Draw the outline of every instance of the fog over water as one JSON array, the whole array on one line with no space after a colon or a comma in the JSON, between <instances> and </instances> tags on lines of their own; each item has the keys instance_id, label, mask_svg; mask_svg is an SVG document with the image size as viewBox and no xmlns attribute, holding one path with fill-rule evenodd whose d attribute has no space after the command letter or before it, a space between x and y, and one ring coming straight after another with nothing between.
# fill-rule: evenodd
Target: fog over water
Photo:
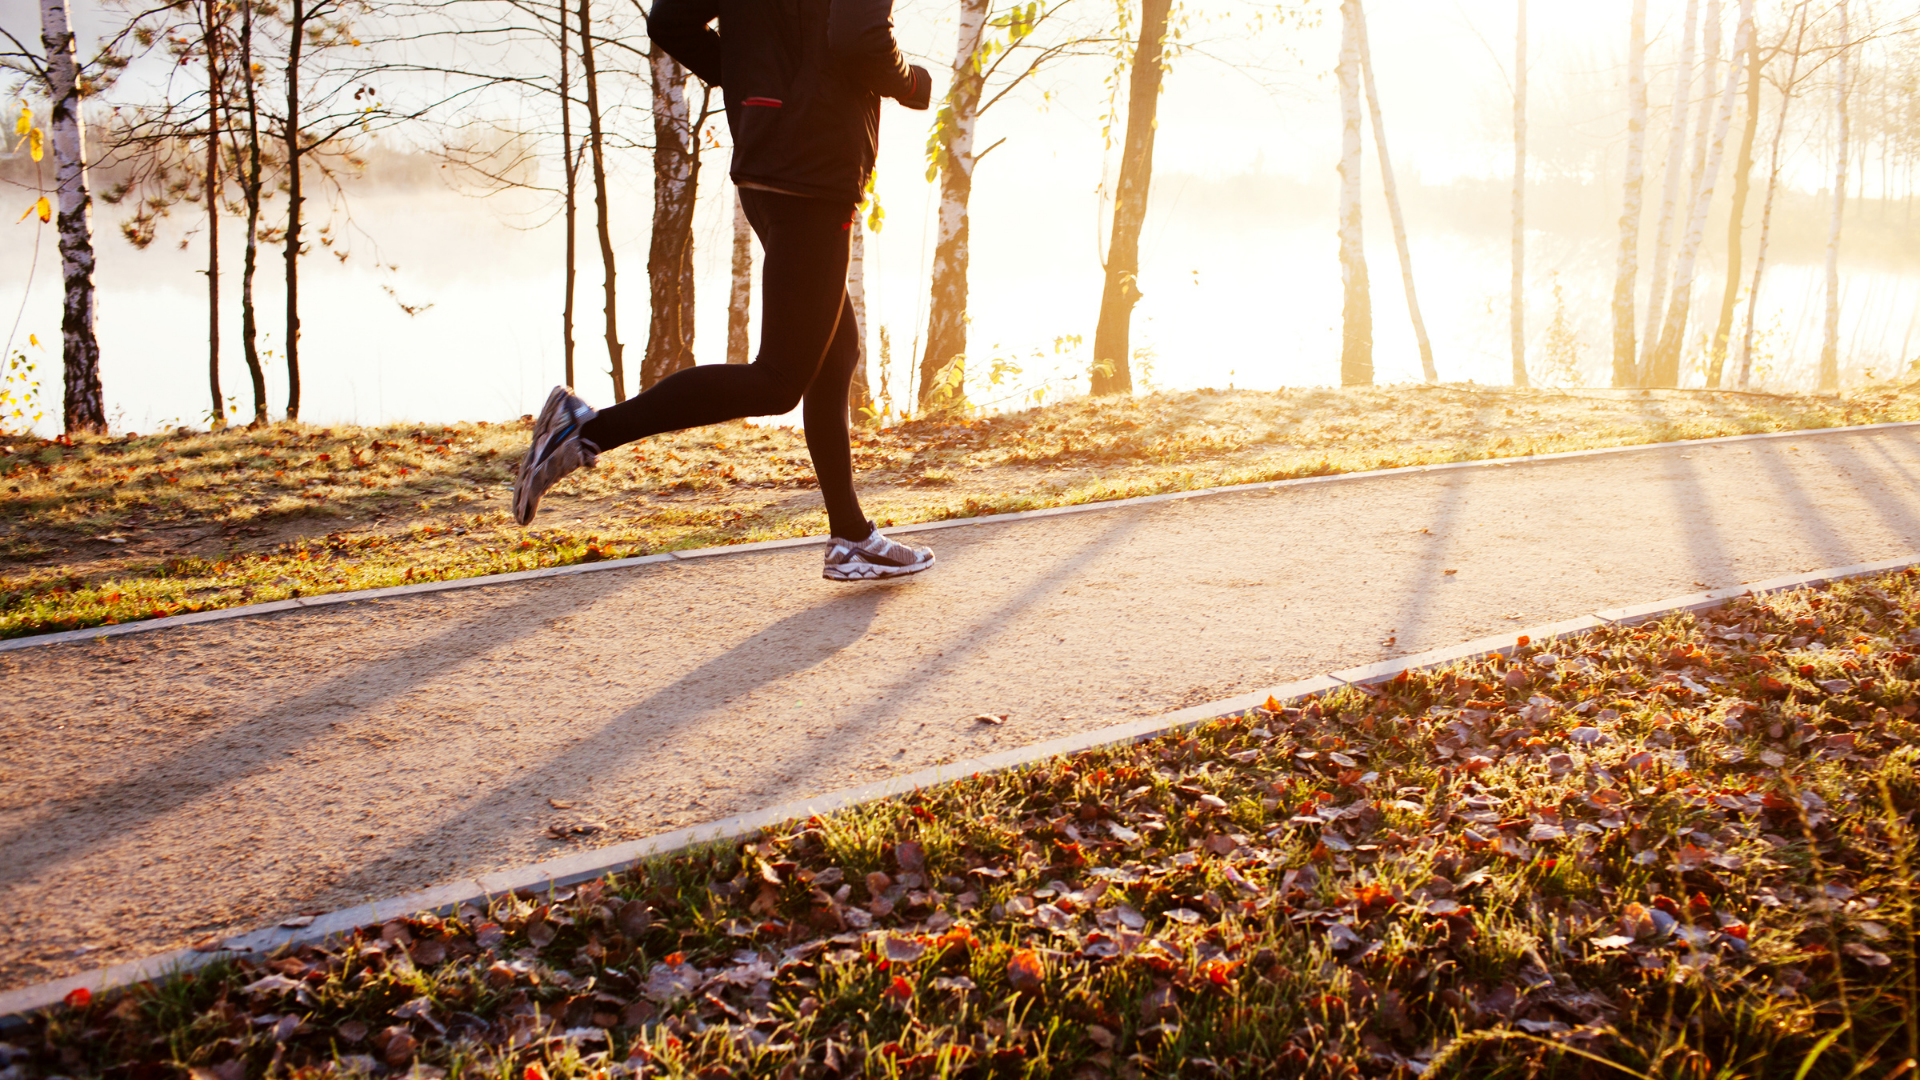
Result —
<instances>
[{"instance_id":1,"label":"fog over water","mask_svg":"<svg viewBox=\"0 0 1920 1080\"><path fill-rule=\"evenodd\" d=\"M1315 27L1239 35L1234 18L1195 19L1189 34L1208 54L1177 57L1166 82L1134 330L1156 388L1322 386L1338 382L1340 295L1334 215L1339 118L1331 68L1337 48L1337 17ZM393 162L420 163L398 134L386 136L369 177L346 183L351 217L332 216L333 248L316 243L302 266L304 418L315 422L498 419L530 412L561 375L562 234L551 197L526 191L471 198L450 173L397 179ZM1377 0L1368 7L1382 102L1407 214L1417 283L1442 379L1507 382L1510 3ZM1094 334L1107 215L1098 189L1118 168L1100 142L1106 61L1060 68L982 117L979 144L1007 139L977 167L972 212L970 395L994 408L1084 390L1088 351L1055 341ZM1527 307L1530 364L1537 380L1605 386L1625 115L1626 0L1533 6ZM117 236L123 208L96 208L103 371L109 414L120 431L206 421L205 257L198 206L181 206L151 248L137 252ZM1760 308L1756 381L1775 388L1811 387L1824 306L1828 94L1810 93L1796 131ZM884 106L878 192L887 219L868 244L869 352L880 387L880 328L886 327L893 364L884 374L896 402L906 399L925 324L935 186L924 179L928 114ZM1873 168L1842 236L1842 368L1848 382L1897 373L1920 354L1920 239L1902 186L1886 192ZM651 169L641 152L613 157L621 331L631 380L645 348ZM1372 146L1368 145L1366 222L1378 382L1415 381L1420 373ZM706 155L696 227L700 361L723 359L732 199L723 148ZM577 334L581 392L597 403L609 401L590 187L583 190ZM1644 280L1657 212L1678 2L1653 1ZM18 338L37 334L53 412L57 410L59 275L54 233L45 226ZM238 345L239 220L223 220L223 385L245 411L251 399ZM954 28L945 3L900 4L901 42L940 77L950 64ZM258 288L275 415L284 403L279 250L264 249ZM1731 163L1719 186L1690 338L1718 314ZM8 229L0 251L0 320L10 325L33 262L32 219ZM24 0L3 0L0 21L17 33L37 27ZM978 378L996 357L1024 368L997 387ZM613 117L636 140L648 134L637 106ZM1764 160L1747 218L1757 224Z\"/></svg>"}]
</instances>

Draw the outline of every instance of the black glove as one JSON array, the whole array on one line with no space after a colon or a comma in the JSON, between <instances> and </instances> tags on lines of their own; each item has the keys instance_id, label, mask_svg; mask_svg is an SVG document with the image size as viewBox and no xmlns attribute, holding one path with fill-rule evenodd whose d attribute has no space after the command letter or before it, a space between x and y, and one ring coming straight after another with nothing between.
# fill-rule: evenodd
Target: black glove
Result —
<instances>
[{"instance_id":1,"label":"black glove","mask_svg":"<svg viewBox=\"0 0 1920 1080\"><path fill-rule=\"evenodd\" d=\"M931 77L926 68L918 65L910 65L911 88L908 93L898 98L899 103L911 110L925 110L930 107L931 97Z\"/></svg>"}]
</instances>

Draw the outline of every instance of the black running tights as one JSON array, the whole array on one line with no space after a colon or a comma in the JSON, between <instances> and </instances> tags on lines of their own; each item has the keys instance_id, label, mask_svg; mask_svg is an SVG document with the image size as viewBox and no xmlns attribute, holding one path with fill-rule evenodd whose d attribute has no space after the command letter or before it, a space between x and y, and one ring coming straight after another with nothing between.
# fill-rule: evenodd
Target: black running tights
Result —
<instances>
[{"instance_id":1,"label":"black running tights","mask_svg":"<svg viewBox=\"0 0 1920 1080\"><path fill-rule=\"evenodd\" d=\"M840 202L741 188L742 206L764 250L761 345L757 359L746 365L699 365L676 372L636 397L607 408L582 427L582 436L604 451L656 434L747 417L785 414L802 402L805 436L834 537L864 540L870 530L853 488L848 419L848 392L859 353L856 323L846 291L852 206Z\"/></svg>"}]
</instances>

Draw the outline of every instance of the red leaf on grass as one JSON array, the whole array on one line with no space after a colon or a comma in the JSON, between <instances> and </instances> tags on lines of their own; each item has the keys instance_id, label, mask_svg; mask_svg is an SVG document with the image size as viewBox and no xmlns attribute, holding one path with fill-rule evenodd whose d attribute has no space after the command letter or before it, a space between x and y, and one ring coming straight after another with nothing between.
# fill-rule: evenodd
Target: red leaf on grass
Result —
<instances>
[{"instance_id":1,"label":"red leaf on grass","mask_svg":"<svg viewBox=\"0 0 1920 1080\"><path fill-rule=\"evenodd\" d=\"M1008 982L1016 992L1038 996L1044 986L1044 969L1037 952L1029 948L1015 951L1008 965Z\"/></svg>"},{"instance_id":2,"label":"red leaf on grass","mask_svg":"<svg viewBox=\"0 0 1920 1080\"><path fill-rule=\"evenodd\" d=\"M88 987L78 987L66 994L63 1000L68 1007L77 1009L86 1007L91 1003L92 995Z\"/></svg>"}]
</instances>

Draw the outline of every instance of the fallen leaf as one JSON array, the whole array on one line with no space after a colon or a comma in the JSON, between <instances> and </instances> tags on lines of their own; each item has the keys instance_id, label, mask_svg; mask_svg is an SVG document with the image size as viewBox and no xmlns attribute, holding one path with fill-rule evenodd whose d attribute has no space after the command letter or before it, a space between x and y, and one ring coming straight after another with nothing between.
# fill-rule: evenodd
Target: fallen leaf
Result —
<instances>
[{"instance_id":1,"label":"fallen leaf","mask_svg":"<svg viewBox=\"0 0 1920 1080\"><path fill-rule=\"evenodd\" d=\"M923 942L890 934L885 941L884 954L890 962L910 963L918 960L926 953L927 945Z\"/></svg>"},{"instance_id":2,"label":"fallen leaf","mask_svg":"<svg viewBox=\"0 0 1920 1080\"><path fill-rule=\"evenodd\" d=\"M78 1009L87 1007L91 1003L92 995L90 988L82 986L69 991L63 998L64 1003L70 1008Z\"/></svg>"},{"instance_id":3,"label":"fallen leaf","mask_svg":"<svg viewBox=\"0 0 1920 1080\"><path fill-rule=\"evenodd\" d=\"M1015 992L1038 996L1044 987L1044 968L1037 952L1030 949L1021 949L1014 953L1009 961L1007 977L1010 985Z\"/></svg>"}]
</instances>

